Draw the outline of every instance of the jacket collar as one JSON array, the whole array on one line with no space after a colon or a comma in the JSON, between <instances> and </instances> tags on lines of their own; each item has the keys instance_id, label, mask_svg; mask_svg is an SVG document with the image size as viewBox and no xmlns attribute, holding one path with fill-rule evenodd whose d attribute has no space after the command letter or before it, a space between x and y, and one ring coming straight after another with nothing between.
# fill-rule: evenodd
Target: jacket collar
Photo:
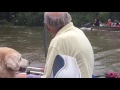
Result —
<instances>
[{"instance_id":1,"label":"jacket collar","mask_svg":"<svg viewBox=\"0 0 120 90\"><path fill-rule=\"evenodd\" d=\"M73 22L71 22L69 23L60 30L58 32L56 35L57 36L66 32L70 30L74 27Z\"/></svg>"}]
</instances>

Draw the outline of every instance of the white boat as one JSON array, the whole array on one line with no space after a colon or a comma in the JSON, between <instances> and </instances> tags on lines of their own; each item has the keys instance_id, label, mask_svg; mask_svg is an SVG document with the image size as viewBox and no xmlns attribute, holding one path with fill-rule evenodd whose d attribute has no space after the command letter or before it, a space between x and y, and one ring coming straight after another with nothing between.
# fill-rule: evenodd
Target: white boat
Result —
<instances>
[{"instance_id":1,"label":"white boat","mask_svg":"<svg viewBox=\"0 0 120 90\"><path fill-rule=\"evenodd\" d=\"M86 30L91 31L91 27L87 28L88 27L82 27L79 29L84 30Z\"/></svg>"}]
</instances>

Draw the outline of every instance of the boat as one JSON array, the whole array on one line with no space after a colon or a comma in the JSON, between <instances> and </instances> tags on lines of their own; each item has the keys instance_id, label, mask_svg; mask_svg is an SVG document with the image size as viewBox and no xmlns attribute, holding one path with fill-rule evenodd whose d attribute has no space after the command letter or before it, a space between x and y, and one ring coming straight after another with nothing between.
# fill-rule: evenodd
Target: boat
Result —
<instances>
[{"instance_id":1,"label":"boat","mask_svg":"<svg viewBox=\"0 0 120 90\"><path fill-rule=\"evenodd\" d=\"M89 31L120 31L120 27L102 27L98 26L94 26L92 27L88 27L90 28L84 27L79 28L84 31L84 30Z\"/></svg>"},{"instance_id":2,"label":"boat","mask_svg":"<svg viewBox=\"0 0 120 90\"><path fill-rule=\"evenodd\" d=\"M82 27L79 29L84 30L91 31L91 27L87 28L89 27Z\"/></svg>"},{"instance_id":3,"label":"boat","mask_svg":"<svg viewBox=\"0 0 120 90\"><path fill-rule=\"evenodd\" d=\"M92 28L91 26L91 31L94 30L101 30L114 31L120 31L120 26L112 27L105 26L103 27L97 26L93 26Z\"/></svg>"},{"instance_id":4,"label":"boat","mask_svg":"<svg viewBox=\"0 0 120 90\"><path fill-rule=\"evenodd\" d=\"M92 23L87 23L83 25L81 25L80 29L83 30L91 31L96 30L94 31L98 30L102 30L103 32L103 30L106 31L120 31L120 25L114 25L110 27L107 26L107 24L101 23L100 26L93 26Z\"/></svg>"}]
</instances>

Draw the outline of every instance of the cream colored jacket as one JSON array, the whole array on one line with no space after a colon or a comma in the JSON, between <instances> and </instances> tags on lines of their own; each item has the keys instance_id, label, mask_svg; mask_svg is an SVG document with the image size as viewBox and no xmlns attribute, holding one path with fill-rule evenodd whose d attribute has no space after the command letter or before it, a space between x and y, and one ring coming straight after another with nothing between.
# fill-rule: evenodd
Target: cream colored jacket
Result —
<instances>
[{"instance_id":1,"label":"cream colored jacket","mask_svg":"<svg viewBox=\"0 0 120 90\"><path fill-rule=\"evenodd\" d=\"M60 30L52 40L49 46L47 56L44 75L43 74L42 78L49 78L51 74L52 70L53 63L56 56L57 55L59 54L66 55L76 58L77 62L78 65L81 72L81 77L84 78L92 78L93 69L94 65L94 55L92 47L90 42L86 36L83 32L83 31L78 28L74 26L72 22L71 22L68 24Z\"/></svg>"}]
</instances>

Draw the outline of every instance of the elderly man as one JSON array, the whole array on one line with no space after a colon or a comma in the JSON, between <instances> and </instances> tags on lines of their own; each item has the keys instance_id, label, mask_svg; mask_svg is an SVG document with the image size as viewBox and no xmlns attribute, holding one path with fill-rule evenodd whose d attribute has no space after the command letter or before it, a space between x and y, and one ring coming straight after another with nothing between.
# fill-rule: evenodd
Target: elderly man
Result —
<instances>
[{"instance_id":1,"label":"elderly man","mask_svg":"<svg viewBox=\"0 0 120 90\"><path fill-rule=\"evenodd\" d=\"M60 54L65 55L71 56L76 58L77 64L80 70L81 74L81 78L92 78L93 69L94 65L94 55L92 47L88 39L83 32L83 31L73 25L72 19L69 13L67 12L45 12L44 15L44 20L45 26L50 33L52 34L53 38L49 46L47 55L45 68L44 75L39 78L50 78L52 71L53 64L56 56ZM24 75L20 76L20 75L15 76L18 77L30 77L26 75Z\"/></svg>"}]
</instances>

